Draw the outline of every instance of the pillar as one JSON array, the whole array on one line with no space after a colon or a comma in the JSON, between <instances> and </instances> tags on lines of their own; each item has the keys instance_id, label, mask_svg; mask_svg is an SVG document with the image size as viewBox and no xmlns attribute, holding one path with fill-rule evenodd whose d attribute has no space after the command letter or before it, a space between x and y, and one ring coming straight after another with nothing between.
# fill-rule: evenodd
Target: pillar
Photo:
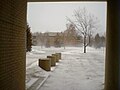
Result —
<instances>
[{"instance_id":1,"label":"pillar","mask_svg":"<svg viewBox=\"0 0 120 90\"><path fill-rule=\"evenodd\" d=\"M45 58L43 59L39 59L39 67L40 67L45 70L47 71L51 71L51 59L49 58Z\"/></svg>"},{"instance_id":2,"label":"pillar","mask_svg":"<svg viewBox=\"0 0 120 90\"><path fill-rule=\"evenodd\" d=\"M119 32L118 25L119 27L118 22L119 18L118 17L118 4L119 6L118 0L108 0L107 5L107 11L108 9L107 14L107 33L106 31L107 35L107 39L106 42L107 40L106 45L107 43L106 48L106 55L105 70L105 90L120 90L118 89L119 79L119 49L118 51L119 45Z\"/></svg>"},{"instance_id":3,"label":"pillar","mask_svg":"<svg viewBox=\"0 0 120 90\"><path fill-rule=\"evenodd\" d=\"M0 0L0 89L3 90L25 90L25 62L26 56L25 43L25 39L26 21L26 17L27 1L25 0Z\"/></svg>"}]
</instances>

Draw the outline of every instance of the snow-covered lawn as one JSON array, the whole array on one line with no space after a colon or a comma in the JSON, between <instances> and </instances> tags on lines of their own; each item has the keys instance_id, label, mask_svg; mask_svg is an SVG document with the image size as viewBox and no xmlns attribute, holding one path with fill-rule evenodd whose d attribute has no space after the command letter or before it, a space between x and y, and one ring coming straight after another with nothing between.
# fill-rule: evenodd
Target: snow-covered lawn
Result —
<instances>
[{"instance_id":1,"label":"snow-covered lawn","mask_svg":"<svg viewBox=\"0 0 120 90\"><path fill-rule=\"evenodd\" d=\"M104 63L105 53L104 48L98 49L96 49L88 47L87 50L87 54L83 53L83 48L81 47L66 47L66 49L62 48L53 48L55 47L49 48L42 48L38 46L34 46L32 52L27 53L26 60L26 87L29 88L33 83L39 79L39 82L41 79L41 81L50 74L50 77L49 77L41 88L38 88L38 90L101 90L103 89L104 79ZM47 72L38 67L38 59L41 58L46 58L47 55L50 55L57 52L61 52L62 54L62 58L56 67L56 69L52 72Z\"/></svg>"}]
</instances>

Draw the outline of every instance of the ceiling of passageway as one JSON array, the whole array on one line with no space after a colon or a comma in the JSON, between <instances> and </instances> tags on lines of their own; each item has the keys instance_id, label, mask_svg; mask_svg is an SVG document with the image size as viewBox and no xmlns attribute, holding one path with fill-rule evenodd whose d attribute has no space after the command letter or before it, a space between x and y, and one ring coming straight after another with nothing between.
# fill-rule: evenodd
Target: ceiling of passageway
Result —
<instances>
[{"instance_id":1,"label":"ceiling of passageway","mask_svg":"<svg viewBox=\"0 0 120 90\"><path fill-rule=\"evenodd\" d=\"M29 2L51 2L54 1L52 2L59 1L75 1L73 0L26 0ZM108 1L106 0L74 0L77 1Z\"/></svg>"}]
</instances>

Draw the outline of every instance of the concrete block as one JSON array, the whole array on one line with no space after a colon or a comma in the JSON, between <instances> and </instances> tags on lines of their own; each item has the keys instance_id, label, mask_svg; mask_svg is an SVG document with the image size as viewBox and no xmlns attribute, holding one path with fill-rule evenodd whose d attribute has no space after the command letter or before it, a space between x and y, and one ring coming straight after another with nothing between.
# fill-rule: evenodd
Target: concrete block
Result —
<instances>
[{"instance_id":1,"label":"concrete block","mask_svg":"<svg viewBox=\"0 0 120 90\"><path fill-rule=\"evenodd\" d=\"M51 59L51 66L55 66L56 64L56 57L54 56L48 56L46 57Z\"/></svg>"},{"instance_id":2,"label":"concrete block","mask_svg":"<svg viewBox=\"0 0 120 90\"><path fill-rule=\"evenodd\" d=\"M47 71L51 71L51 59L49 58L45 58L43 59L39 59L39 66L43 69Z\"/></svg>"},{"instance_id":3,"label":"concrete block","mask_svg":"<svg viewBox=\"0 0 120 90\"><path fill-rule=\"evenodd\" d=\"M58 56L60 60L61 58L61 53L56 53Z\"/></svg>"},{"instance_id":4,"label":"concrete block","mask_svg":"<svg viewBox=\"0 0 120 90\"><path fill-rule=\"evenodd\" d=\"M56 57L56 62L59 62L59 56L57 54L53 54L51 55Z\"/></svg>"}]
</instances>

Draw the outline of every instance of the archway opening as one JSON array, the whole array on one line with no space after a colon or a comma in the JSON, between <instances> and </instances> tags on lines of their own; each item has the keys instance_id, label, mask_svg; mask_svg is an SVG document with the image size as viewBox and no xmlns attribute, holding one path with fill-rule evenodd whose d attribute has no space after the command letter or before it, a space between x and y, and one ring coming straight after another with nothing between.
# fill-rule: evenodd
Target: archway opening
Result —
<instances>
[{"instance_id":1,"label":"archway opening","mask_svg":"<svg viewBox=\"0 0 120 90\"><path fill-rule=\"evenodd\" d=\"M78 83L77 87L88 90L92 87L92 90L96 90L96 88L102 89L104 86L104 69L105 61L104 63L105 57L105 51L106 21L106 7L107 3L105 2L88 2L90 3L84 2L50 2L44 2L42 3L28 3L28 23L31 28L32 35L33 41L32 51L27 53L26 66L27 82L28 88L30 87L31 89L32 83L30 86L30 84L33 80L34 84L38 79L39 75L43 75L47 76L48 73L43 70L39 68L38 67L38 59L40 58L44 58L48 55L53 54L51 53L61 52L63 57L64 61L61 60L61 63L65 61L69 63L64 64L64 69L65 73L72 72L71 75L78 77L78 81L82 83L75 82L73 83ZM93 35L90 38L90 43L88 47L87 48L87 52L83 54L84 35L81 34L76 24L74 19L78 17L72 18L75 16L75 12L79 9L84 11L84 8L86 8L88 13L89 11L93 15L89 14L86 18L90 15L91 18L94 17L93 13L96 17L97 16L98 20L99 21L95 22L99 24L89 35ZM71 76L70 78L68 74L68 79L65 81L71 82ZM89 42L89 38L87 35L87 37L86 41ZM86 20L86 23L91 20L91 19L90 20ZM54 43L56 42L54 41L59 40L59 42ZM41 81L45 78L41 77ZM72 88L75 88L76 86L73 85ZM62 22L63 18L66 21ZM87 88L86 85L84 84L89 84ZM80 30L83 28L79 26ZM83 87L79 87L78 85L83 86ZM95 17L93 20L93 21L97 18ZM76 30L78 32L73 32ZM89 26L91 25L88 22ZM58 68L63 66L58 65L60 66ZM76 68L76 72L74 71ZM77 78L72 77L75 79ZM78 63L73 63L76 62Z\"/></svg>"}]
</instances>

